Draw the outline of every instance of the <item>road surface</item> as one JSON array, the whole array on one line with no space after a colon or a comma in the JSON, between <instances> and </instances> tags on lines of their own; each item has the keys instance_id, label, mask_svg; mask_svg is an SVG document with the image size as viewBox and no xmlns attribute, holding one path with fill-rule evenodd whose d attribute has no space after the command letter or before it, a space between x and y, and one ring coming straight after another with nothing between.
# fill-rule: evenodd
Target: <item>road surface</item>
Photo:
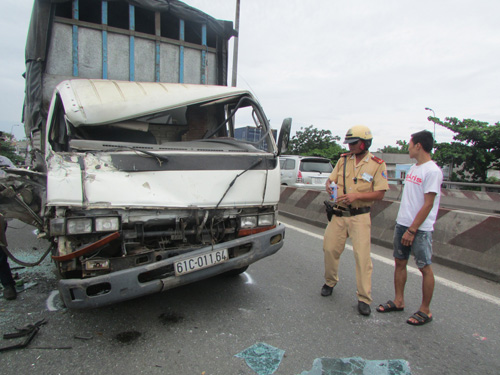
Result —
<instances>
[{"instance_id":1,"label":"road surface","mask_svg":"<svg viewBox=\"0 0 500 375\"><path fill-rule=\"evenodd\" d=\"M2 334L13 332L14 328L43 319L47 321L27 348L0 353L0 367L3 375L35 374L201 374L256 374L243 359L234 356L257 343L264 343L285 351L275 374L299 374L310 371L316 358L342 358L359 357L365 360L407 360L413 374L498 374L500 367L500 285L451 269L435 265L437 279L432 308L434 321L422 327L406 325L406 318L418 309L420 302L420 274L413 267L409 272L405 312L387 314L373 313L367 318L357 313L353 254L349 245L341 259L341 279L331 297L320 297L320 289L323 283L322 230L287 218L281 218L287 226L285 246L274 256L259 261L238 277L218 277L165 292L99 309L84 311L70 311L61 306L57 293L57 279L49 258L36 268L16 270L29 288L20 293L16 301L0 301L0 330ZM391 250L373 245L373 298L377 304L393 298L393 264ZM33 228L13 220L7 232L11 251L20 258L32 261L46 250L46 242L36 238ZM12 340L0 340L1 347L10 345Z\"/></svg>"}]
</instances>

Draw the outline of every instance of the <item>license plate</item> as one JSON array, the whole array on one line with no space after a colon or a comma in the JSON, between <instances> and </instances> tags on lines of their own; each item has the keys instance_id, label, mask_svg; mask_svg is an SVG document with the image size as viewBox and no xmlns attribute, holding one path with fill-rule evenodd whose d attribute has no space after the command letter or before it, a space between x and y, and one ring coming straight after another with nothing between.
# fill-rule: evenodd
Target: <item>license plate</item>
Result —
<instances>
[{"instance_id":1,"label":"license plate","mask_svg":"<svg viewBox=\"0 0 500 375\"><path fill-rule=\"evenodd\" d=\"M327 179L328 178L317 177L313 177L312 179L312 183L315 184L325 184Z\"/></svg>"},{"instance_id":2,"label":"license plate","mask_svg":"<svg viewBox=\"0 0 500 375\"><path fill-rule=\"evenodd\" d=\"M214 251L194 257L174 263L175 273L176 277L182 275L202 269L218 264L225 262L229 259L227 249L221 249Z\"/></svg>"}]
</instances>

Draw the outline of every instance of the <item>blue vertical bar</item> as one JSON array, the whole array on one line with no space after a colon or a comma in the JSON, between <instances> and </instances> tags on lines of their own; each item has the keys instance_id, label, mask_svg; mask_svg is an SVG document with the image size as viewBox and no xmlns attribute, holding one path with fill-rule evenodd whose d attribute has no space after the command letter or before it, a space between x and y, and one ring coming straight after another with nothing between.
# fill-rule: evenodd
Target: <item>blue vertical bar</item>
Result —
<instances>
[{"instance_id":1,"label":"blue vertical bar","mask_svg":"<svg viewBox=\"0 0 500 375\"><path fill-rule=\"evenodd\" d=\"M108 39L107 30L102 30L102 60L103 58L102 65L102 78L107 80L108 76ZM108 2L103 0L102 5L102 24L107 26L108 22Z\"/></svg>"},{"instance_id":2,"label":"blue vertical bar","mask_svg":"<svg viewBox=\"0 0 500 375\"><path fill-rule=\"evenodd\" d=\"M135 52L135 40L133 35L130 36L129 60L129 80L134 82L135 78L135 60L134 56ZM135 31L135 8L133 5L129 5L129 27L130 31Z\"/></svg>"},{"instance_id":3,"label":"blue vertical bar","mask_svg":"<svg viewBox=\"0 0 500 375\"><path fill-rule=\"evenodd\" d=\"M161 13L159 12L155 12L155 36L156 40L155 47L155 82L160 82L161 62L160 56L161 50L161 44L160 40L161 36Z\"/></svg>"},{"instance_id":4,"label":"blue vertical bar","mask_svg":"<svg viewBox=\"0 0 500 375\"><path fill-rule=\"evenodd\" d=\"M207 28L206 24L202 24L202 44L204 48L204 50L202 50L201 59L201 84L207 84L207 53L206 49L207 45Z\"/></svg>"},{"instance_id":5,"label":"blue vertical bar","mask_svg":"<svg viewBox=\"0 0 500 375\"><path fill-rule=\"evenodd\" d=\"M74 77L78 77L79 72L78 71L78 26L73 24L72 31L72 67ZM74 21L79 19L79 0L73 0L72 12Z\"/></svg>"},{"instance_id":6,"label":"blue vertical bar","mask_svg":"<svg viewBox=\"0 0 500 375\"><path fill-rule=\"evenodd\" d=\"M184 83L184 46L181 44L180 48L179 65L179 83ZM180 19L180 26L179 24L180 30L180 40L182 44L185 40L185 24L184 20Z\"/></svg>"},{"instance_id":7,"label":"blue vertical bar","mask_svg":"<svg viewBox=\"0 0 500 375\"><path fill-rule=\"evenodd\" d=\"M155 62L155 80L156 82L160 82L160 41L156 41L156 45Z\"/></svg>"}]
</instances>

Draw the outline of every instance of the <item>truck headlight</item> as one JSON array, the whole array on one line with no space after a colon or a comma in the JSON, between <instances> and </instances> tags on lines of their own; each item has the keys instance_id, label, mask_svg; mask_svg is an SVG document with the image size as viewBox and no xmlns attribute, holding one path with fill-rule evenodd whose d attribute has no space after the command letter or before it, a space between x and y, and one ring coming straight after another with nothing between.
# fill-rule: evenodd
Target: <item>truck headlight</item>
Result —
<instances>
[{"instance_id":1,"label":"truck headlight","mask_svg":"<svg viewBox=\"0 0 500 375\"><path fill-rule=\"evenodd\" d=\"M101 232L118 231L119 229L119 221L118 217L97 217L95 220L95 229L97 232Z\"/></svg>"},{"instance_id":2,"label":"truck headlight","mask_svg":"<svg viewBox=\"0 0 500 375\"><path fill-rule=\"evenodd\" d=\"M66 223L64 218L55 218L50 220L50 234L53 236L64 235L65 233L65 223Z\"/></svg>"},{"instance_id":3,"label":"truck headlight","mask_svg":"<svg viewBox=\"0 0 500 375\"><path fill-rule=\"evenodd\" d=\"M90 271L109 269L110 264L109 260L105 259L96 259L94 260L86 260L84 264L85 270Z\"/></svg>"},{"instance_id":4,"label":"truck headlight","mask_svg":"<svg viewBox=\"0 0 500 375\"><path fill-rule=\"evenodd\" d=\"M266 214L262 215L259 215L258 220L258 226L271 226L275 224L274 219L274 214Z\"/></svg>"},{"instance_id":5,"label":"truck headlight","mask_svg":"<svg viewBox=\"0 0 500 375\"><path fill-rule=\"evenodd\" d=\"M80 218L76 219L68 219L66 224L67 234L79 234L92 233L92 219L88 218Z\"/></svg>"},{"instance_id":6,"label":"truck headlight","mask_svg":"<svg viewBox=\"0 0 500 375\"><path fill-rule=\"evenodd\" d=\"M257 225L257 216L243 216L245 217L241 217L241 227L242 229L255 228Z\"/></svg>"}]
</instances>

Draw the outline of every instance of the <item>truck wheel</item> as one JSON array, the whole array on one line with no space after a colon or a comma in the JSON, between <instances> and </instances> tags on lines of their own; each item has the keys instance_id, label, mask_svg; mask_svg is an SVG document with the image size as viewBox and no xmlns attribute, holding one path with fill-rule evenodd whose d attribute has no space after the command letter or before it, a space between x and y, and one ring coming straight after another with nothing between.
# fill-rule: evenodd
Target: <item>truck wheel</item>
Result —
<instances>
[{"instance_id":1,"label":"truck wheel","mask_svg":"<svg viewBox=\"0 0 500 375\"><path fill-rule=\"evenodd\" d=\"M248 266L247 266L240 268L231 270L224 273L225 276L237 276L245 272L248 268Z\"/></svg>"}]
</instances>

